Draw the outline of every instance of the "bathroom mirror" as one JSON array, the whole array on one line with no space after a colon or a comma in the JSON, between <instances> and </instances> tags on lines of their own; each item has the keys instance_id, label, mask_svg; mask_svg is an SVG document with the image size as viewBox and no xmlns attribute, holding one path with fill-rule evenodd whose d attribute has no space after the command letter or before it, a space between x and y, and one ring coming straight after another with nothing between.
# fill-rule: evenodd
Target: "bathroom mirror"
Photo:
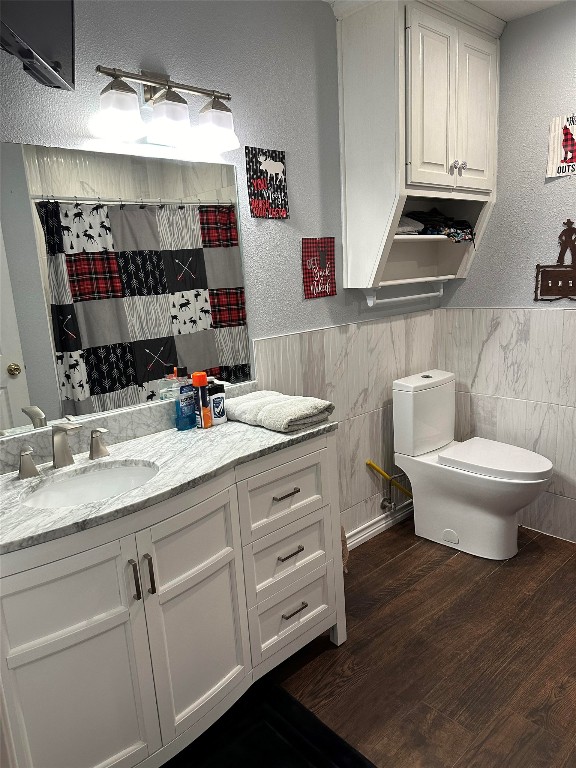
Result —
<instances>
[{"instance_id":1,"label":"bathroom mirror","mask_svg":"<svg viewBox=\"0 0 576 768\"><path fill-rule=\"evenodd\" d=\"M1 144L1 325L0 430L4 433L33 427L30 418L22 413L22 407L36 405L49 421L156 402L166 366L187 366L189 372L202 369L232 384L250 379L250 360L238 226L235 172L234 166L5 143Z\"/></svg>"}]
</instances>

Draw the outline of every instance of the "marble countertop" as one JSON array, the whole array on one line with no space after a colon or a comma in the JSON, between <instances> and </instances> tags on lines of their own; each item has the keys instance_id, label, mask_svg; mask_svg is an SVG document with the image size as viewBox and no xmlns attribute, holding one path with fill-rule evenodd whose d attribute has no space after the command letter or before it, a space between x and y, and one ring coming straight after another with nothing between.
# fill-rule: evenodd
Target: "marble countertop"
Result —
<instances>
[{"instance_id":1,"label":"marble countertop","mask_svg":"<svg viewBox=\"0 0 576 768\"><path fill-rule=\"evenodd\" d=\"M39 467L43 476L27 480L18 480L15 472L0 476L0 491L2 502L0 514L0 554L8 553L81 531L133 513L195 487L243 463L337 429L337 422L327 422L316 427L295 433L283 434L237 422L230 422L207 430L191 430L182 432L172 429L109 446L110 457L90 462L87 453L76 456L74 466L54 471L49 464ZM31 508L22 501L44 482L54 482L70 473L86 472L103 463L139 463L139 461L156 464L159 469L156 475L140 487L107 499L78 506L43 509Z\"/></svg>"}]
</instances>

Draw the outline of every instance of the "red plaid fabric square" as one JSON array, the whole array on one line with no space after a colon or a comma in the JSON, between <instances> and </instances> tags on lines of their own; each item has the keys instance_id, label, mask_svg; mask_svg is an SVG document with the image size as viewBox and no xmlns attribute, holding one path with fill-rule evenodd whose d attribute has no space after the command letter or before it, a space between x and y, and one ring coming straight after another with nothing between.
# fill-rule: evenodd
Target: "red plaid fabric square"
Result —
<instances>
[{"instance_id":1,"label":"red plaid fabric square","mask_svg":"<svg viewBox=\"0 0 576 768\"><path fill-rule=\"evenodd\" d=\"M243 288L231 288L229 289L219 289L209 290L209 294L212 317L213 328L246 325L245 297Z\"/></svg>"},{"instance_id":2,"label":"red plaid fabric square","mask_svg":"<svg viewBox=\"0 0 576 768\"><path fill-rule=\"evenodd\" d=\"M317 298L336 295L335 268L335 241L333 237L323 238L302 238L302 267L304 294L306 299Z\"/></svg>"},{"instance_id":3,"label":"red plaid fabric square","mask_svg":"<svg viewBox=\"0 0 576 768\"><path fill-rule=\"evenodd\" d=\"M239 245L236 217L234 206L199 206L199 213L201 229L202 241L204 247L230 247Z\"/></svg>"},{"instance_id":4,"label":"red plaid fabric square","mask_svg":"<svg viewBox=\"0 0 576 768\"><path fill-rule=\"evenodd\" d=\"M72 296L75 302L124 296L119 271L116 253L107 252L105 253L87 253L66 255L66 263Z\"/></svg>"}]
</instances>

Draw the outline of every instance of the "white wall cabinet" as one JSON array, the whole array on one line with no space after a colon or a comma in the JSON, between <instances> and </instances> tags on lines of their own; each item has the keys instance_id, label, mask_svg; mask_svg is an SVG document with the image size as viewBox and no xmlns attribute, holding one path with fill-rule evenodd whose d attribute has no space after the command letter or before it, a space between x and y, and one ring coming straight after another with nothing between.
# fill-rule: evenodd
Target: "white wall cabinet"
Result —
<instances>
[{"instance_id":1,"label":"white wall cabinet","mask_svg":"<svg viewBox=\"0 0 576 768\"><path fill-rule=\"evenodd\" d=\"M407 124L407 183L487 191L493 189L496 151L497 51L496 43L466 31L427 11L421 6L407 8L408 117Z\"/></svg>"},{"instance_id":2,"label":"white wall cabinet","mask_svg":"<svg viewBox=\"0 0 576 768\"><path fill-rule=\"evenodd\" d=\"M366 289L369 304L441 296L444 281L467 276L495 201L496 177L498 91L498 39L505 23L467 3L441 5L435 0L417 2L344 4L338 27L340 86L341 165L344 254L344 287ZM440 234L424 237L395 235L401 214L438 208L447 216L469 221L475 229L475 244L469 241L455 245Z\"/></svg>"},{"instance_id":3,"label":"white wall cabinet","mask_svg":"<svg viewBox=\"0 0 576 768\"><path fill-rule=\"evenodd\" d=\"M34 568L24 551L3 557L9 572L0 582L2 755L9 754L9 768L130 768L136 765L157 768L192 741L238 698L250 683L328 628L337 645L345 640L343 584L336 488L335 433L330 434L239 466L231 485L223 478L111 523L33 548ZM274 523L256 532L253 515L264 508ZM246 582L250 589L251 631L246 596ZM244 503L238 506L238 488L245 489ZM248 564L244 574L243 548ZM42 563L42 547L49 562ZM296 480L301 490L293 493Z\"/></svg>"}]
</instances>

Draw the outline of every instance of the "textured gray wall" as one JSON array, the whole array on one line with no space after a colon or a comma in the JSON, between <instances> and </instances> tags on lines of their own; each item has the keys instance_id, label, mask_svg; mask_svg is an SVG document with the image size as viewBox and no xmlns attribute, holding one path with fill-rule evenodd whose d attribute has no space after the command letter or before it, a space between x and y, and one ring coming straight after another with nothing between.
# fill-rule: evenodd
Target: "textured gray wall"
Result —
<instances>
[{"instance_id":1,"label":"textured gray wall","mask_svg":"<svg viewBox=\"0 0 576 768\"><path fill-rule=\"evenodd\" d=\"M97 63L133 70L141 68L167 72L175 79L231 92L236 127L241 143L286 150L291 219L287 221L251 220L247 203L243 149L227 155L237 166L250 336L259 337L340 324L375 316L361 306L361 294L340 291L337 297L303 301L300 270L300 239L304 236L336 236L339 280L341 275L341 242L336 31L336 22L329 5L323 2L189 2L126 0L76 0L77 91L59 92L40 86L22 72L19 62L2 51L2 140L79 149L88 137L88 119L98 106L98 93L107 81L93 71ZM202 106L204 100L190 98L192 115Z\"/></svg>"},{"instance_id":2,"label":"textured gray wall","mask_svg":"<svg viewBox=\"0 0 576 768\"><path fill-rule=\"evenodd\" d=\"M545 180L549 124L552 118L575 110L576 88L575 49L576 31L576 3L570 2L509 22L501 38L500 104L497 201L468 278L448 285L443 305L454 307L522 307L541 308L575 306L568 299L550 304L533 301L536 263L554 263L558 254L557 237L567 216L576 221L576 177Z\"/></svg>"}]
</instances>

